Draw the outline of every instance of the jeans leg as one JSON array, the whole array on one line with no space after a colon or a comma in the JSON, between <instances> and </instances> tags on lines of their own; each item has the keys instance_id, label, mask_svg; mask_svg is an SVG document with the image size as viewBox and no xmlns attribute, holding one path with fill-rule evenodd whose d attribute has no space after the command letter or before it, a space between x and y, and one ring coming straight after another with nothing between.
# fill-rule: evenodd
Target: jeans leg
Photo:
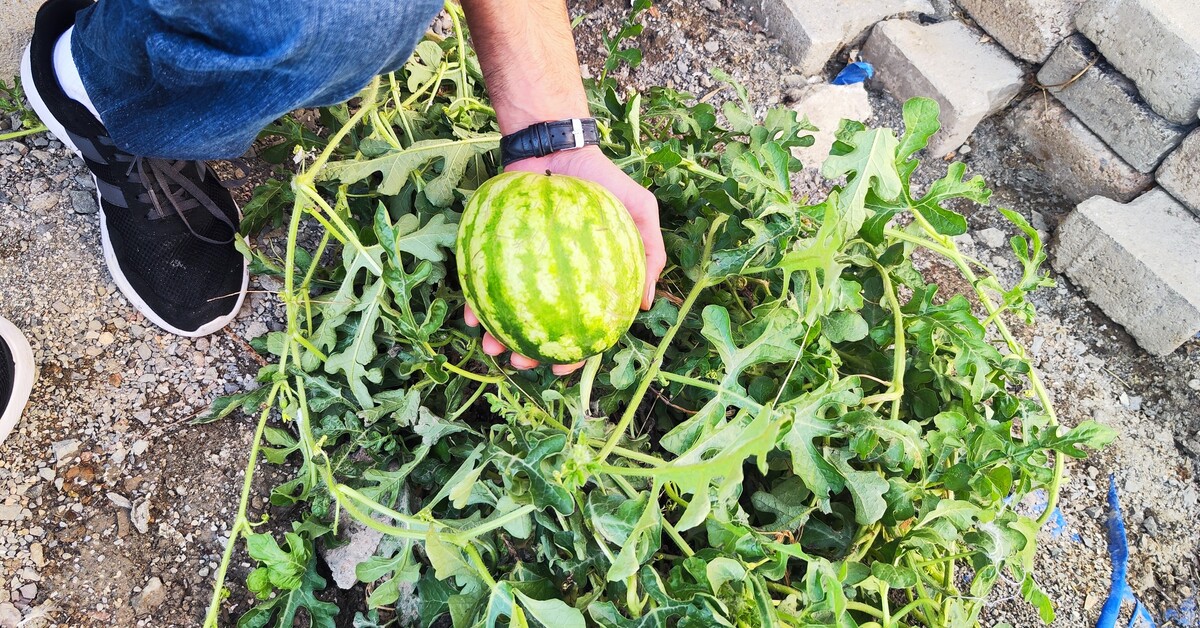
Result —
<instances>
[{"instance_id":1,"label":"jeans leg","mask_svg":"<svg viewBox=\"0 0 1200 628\"><path fill-rule=\"evenodd\" d=\"M121 149L142 156L182 159L232 158L244 154L262 127L295 108L332 104L350 99L377 74L402 65L442 4L441 0L356 0L350 3L325 0L294 0L284 3L273 0L102 0L77 15L71 51L84 85L113 139Z\"/></svg>"}]
</instances>

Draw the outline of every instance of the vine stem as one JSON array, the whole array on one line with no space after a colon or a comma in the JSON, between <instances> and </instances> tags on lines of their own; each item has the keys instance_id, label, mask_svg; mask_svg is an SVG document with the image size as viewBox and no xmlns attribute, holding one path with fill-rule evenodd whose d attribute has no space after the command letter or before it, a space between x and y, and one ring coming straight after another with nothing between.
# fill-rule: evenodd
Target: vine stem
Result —
<instances>
[{"instance_id":1,"label":"vine stem","mask_svg":"<svg viewBox=\"0 0 1200 628\"><path fill-rule=\"evenodd\" d=\"M1029 367L1028 379L1034 392L1046 413L1051 426L1058 426L1059 422L1046 389L1036 369L1022 347L1016 340L1002 318L998 316L1000 309L995 306L989 296L977 286L979 280L957 248L949 238L938 233L928 221L917 211L913 211L914 218L931 240L940 245L944 251L939 251L953 262L963 276L973 287L981 303L989 315L989 320L994 320L996 328L1012 352ZM1047 522L1056 507L1060 491L1060 486L1065 467L1065 455L1059 451L1055 451L1054 469L1047 491L1048 497L1046 507L1037 520L1039 528Z\"/></svg>"},{"instance_id":2,"label":"vine stem","mask_svg":"<svg viewBox=\"0 0 1200 628\"><path fill-rule=\"evenodd\" d=\"M43 125L39 125L35 127L14 132L0 135L0 141L5 141L39 133L46 131L48 129Z\"/></svg>"},{"instance_id":3,"label":"vine stem","mask_svg":"<svg viewBox=\"0 0 1200 628\"><path fill-rule=\"evenodd\" d=\"M658 375L664 358L671 341L682 326L686 316L700 294L708 285L706 278L701 278L693 287L680 307L677 321L663 337L651 361L650 365L629 402L624 413L607 441L596 456L596 461L603 463L617 446L633 419L652 382Z\"/></svg>"},{"instance_id":4,"label":"vine stem","mask_svg":"<svg viewBox=\"0 0 1200 628\"><path fill-rule=\"evenodd\" d=\"M250 527L246 514L248 507L257 460L267 423L274 400L282 384L276 383L269 394L257 424L251 448L250 457L244 473L244 479L237 513L222 555L222 559L215 575L214 590L204 624L205 628L216 628L220 609L220 604L223 599L224 582L236 544L242 532Z\"/></svg>"},{"instance_id":5,"label":"vine stem","mask_svg":"<svg viewBox=\"0 0 1200 628\"><path fill-rule=\"evenodd\" d=\"M885 294L893 313L894 333L894 345L893 368L891 392L894 396L891 402L891 420L899 420L900 405L904 392L903 376L906 366L906 349L903 316L899 302L888 271L879 264L874 264L881 277Z\"/></svg>"}]
</instances>

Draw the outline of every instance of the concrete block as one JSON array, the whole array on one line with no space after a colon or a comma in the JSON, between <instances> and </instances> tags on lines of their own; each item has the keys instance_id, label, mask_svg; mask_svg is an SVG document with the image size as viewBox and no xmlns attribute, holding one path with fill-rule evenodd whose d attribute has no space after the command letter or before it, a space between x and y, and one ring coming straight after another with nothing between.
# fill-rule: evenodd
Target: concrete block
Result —
<instances>
[{"instance_id":1,"label":"concrete block","mask_svg":"<svg viewBox=\"0 0 1200 628\"><path fill-rule=\"evenodd\" d=\"M777 36L785 53L808 75L818 74L840 49L858 39L865 31L878 22L897 15L916 12L933 13L933 8L928 0L872 0L868 2L853 0L739 0L751 8L752 12L768 31Z\"/></svg>"},{"instance_id":2,"label":"concrete block","mask_svg":"<svg viewBox=\"0 0 1200 628\"><path fill-rule=\"evenodd\" d=\"M842 118L865 122L874 114L865 88L862 83L850 85L833 85L826 83L819 83L808 88L792 108L820 130L813 133L815 142L812 146L792 149L793 154L807 167L819 167L828 155L835 141L835 134Z\"/></svg>"},{"instance_id":3,"label":"concrete block","mask_svg":"<svg viewBox=\"0 0 1200 628\"><path fill-rule=\"evenodd\" d=\"M1144 349L1155 355L1169 354L1200 332L1200 221L1164 191L1156 188L1127 205L1102 197L1094 197L1080 204L1059 227L1054 266L1088 294L1089 299L1129 332Z\"/></svg>"},{"instance_id":4,"label":"concrete block","mask_svg":"<svg viewBox=\"0 0 1200 628\"><path fill-rule=\"evenodd\" d=\"M1094 43L1111 64L1136 83L1146 101L1162 116L1177 124L1189 124L1195 121L1200 102L1200 43L1200 3L1195 0L1089 0L1076 15L1077 28Z\"/></svg>"},{"instance_id":5,"label":"concrete block","mask_svg":"<svg viewBox=\"0 0 1200 628\"><path fill-rule=\"evenodd\" d=\"M1067 108L1128 163L1144 173L1151 173L1162 160L1186 135L1188 127L1172 123L1156 113L1140 96L1134 84L1114 69L1082 35L1074 35L1063 42L1038 73L1038 81L1049 89Z\"/></svg>"},{"instance_id":6,"label":"concrete block","mask_svg":"<svg viewBox=\"0 0 1200 628\"><path fill-rule=\"evenodd\" d=\"M1158 184L1199 217L1200 215L1200 129L1189 135L1179 147L1163 163L1157 173Z\"/></svg>"},{"instance_id":7,"label":"concrete block","mask_svg":"<svg viewBox=\"0 0 1200 628\"><path fill-rule=\"evenodd\" d=\"M42 0L0 0L0 76L6 83L11 84L11 79L19 74L20 57L32 32L34 17L37 10L42 4Z\"/></svg>"},{"instance_id":8,"label":"concrete block","mask_svg":"<svg viewBox=\"0 0 1200 628\"><path fill-rule=\"evenodd\" d=\"M1049 185L1064 195L1069 201L1077 203L1093 196L1105 196L1126 202L1136 197L1154 183L1151 176L1140 172L1125 162L1052 97L1034 94L1011 111L1005 120L1006 126L1015 134L1043 172Z\"/></svg>"},{"instance_id":9,"label":"concrete block","mask_svg":"<svg viewBox=\"0 0 1200 628\"><path fill-rule=\"evenodd\" d=\"M981 43L980 37L957 20L926 26L903 20L889 20L875 26L862 52L863 58L877 66L876 79L895 97L902 100L918 96L932 97L941 105L942 130L932 139L930 151L936 155L944 155L962 145L980 121L1004 107L1022 88L1023 72L1003 50L994 45Z\"/></svg>"},{"instance_id":10,"label":"concrete block","mask_svg":"<svg viewBox=\"0 0 1200 628\"><path fill-rule=\"evenodd\" d=\"M1085 0L1008 0L1003 2L995 0L959 0L962 6L976 22L983 29L1011 53L1021 59L1033 63L1041 63L1047 59L1058 43L1074 31L1074 16Z\"/></svg>"}]
</instances>

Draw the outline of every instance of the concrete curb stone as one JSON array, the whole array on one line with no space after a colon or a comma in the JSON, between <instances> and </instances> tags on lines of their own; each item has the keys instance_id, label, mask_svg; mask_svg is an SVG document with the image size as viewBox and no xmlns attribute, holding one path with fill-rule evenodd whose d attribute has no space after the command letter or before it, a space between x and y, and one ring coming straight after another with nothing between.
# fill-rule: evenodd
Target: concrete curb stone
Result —
<instances>
[{"instance_id":1,"label":"concrete curb stone","mask_svg":"<svg viewBox=\"0 0 1200 628\"><path fill-rule=\"evenodd\" d=\"M1159 187L1124 205L1103 197L1094 197L1081 203L1059 227L1054 266L1087 293L1090 300L1129 332L1145 350L1156 355L1167 355L1200 332L1200 227L1200 221Z\"/></svg>"},{"instance_id":2,"label":"concrete curb stone","mask_svg":"<svg viewBox=\"0 0 1200 628\"><path fill-rule=\"evenodd\" d=\"M1005 119L1005 124L1024 143L1027 150L1039 163L1050 184L1061 192L1069 201L1077 203L1093 196L1105 196L1125 202L1132 200L1153 184L1153 176L1139 172L1119 157L1060 103L1052 97L1034 94L1012 110Z\"/></svg>"},{"instance_id":3,"label":"concrete curb stone","mask_svg":"<svg viewBox=\"0 0 1200 628\"><path fill-rule=\"evenodd\" d=\"M808 75L818 74L838 50L858 39L870 27L880 21L900 14L918 12L933 13L934 9L928 0L872 0L868 2L856 2L852 0L740 0L750 7L755 17L763 23L766 29L778 37L785 52Z\"/></svg>"},{"instance_id":4,"label":"concrete curb stone","mask_svg":"<svg viewBox=\"0 0 1200 628\"><path fill-rule=\"evenodd\" d=\"M1074 16L1085 0L1010 0L1002 2L995 0L958 0L962 6L976 22L983 29L1010 52L1022 60L1034 63L1042 63L1049 57L1057 44L1074 31Z\"/></svg>"},{"instance_id":5,"label":"concrete curb stone","mask_svg":"<svg viewBox=\"0 0 1200 628\"><path fill-rule=\"evenodd\" d=\"M1158 184L1200 218L1200 129L1193 132L1186 138L1178 149L1166 158L1157 173Z\"/></svg>"},{"instance_id":6,"label":"concrete curb stone","mask_svg":"<svg viewBox=\"0 0 1200 628\"><path fill-rule=\"evenodd\" d=\"M1004 107L1020 90L1023 84L1023 72L1001 48L980 41L980 37L961 22L951 21L925 26L904 20L890 20L876 24L863 50L862 57L877 66L876 78L890 94L901 100L919 96L932 97L941 105L942 129L931 143L931 154L944 155L962 145L981 121Z\"/></svg>"},{"instance_id":7,"label":"concrete curb stone","mask_svg":"<svg viewBox=\"0 0 1200 628\"><path fill-rule=\"evenodd\" d=\"M1200 61L1200 3L1193 0L1091 0L1077 13L1076 20L1079 31L1092 41L1111 64L1136 83L1146 101L1162 116L1177 124L1189 124L1195 121L1200 103Z\"/></svg>"},{"instance_id":8,"label":"concrete curb stone","mask_svg":"<svg viewBox=\"0 0 1200 628\"><path fill-rule=\"evenodd\" d=\"M1044 85L1076 116L1128 163L1144 173L1152 173L1162 160L1187 135L1188 127L1170 122L1158 114L1142 99L1133 83L1114 69L1083 36L1077 34L1065 40L1055 51L1037 75L1039 82ZM1091 59L1098 59L1092 66L1088 65Z\"/></svg>"},{"instance_id":9,"label":"concrete curb stone","mask_svg":"<svg viewBox=\"0 0 1200 628\"><path fill-rule=\"evenodd\" d=\"M19 74L20 58L32 32L34 16L41 4L41 0L0 0L0 79L11 85L11 79Z\"/></svg>"}]
</instances>

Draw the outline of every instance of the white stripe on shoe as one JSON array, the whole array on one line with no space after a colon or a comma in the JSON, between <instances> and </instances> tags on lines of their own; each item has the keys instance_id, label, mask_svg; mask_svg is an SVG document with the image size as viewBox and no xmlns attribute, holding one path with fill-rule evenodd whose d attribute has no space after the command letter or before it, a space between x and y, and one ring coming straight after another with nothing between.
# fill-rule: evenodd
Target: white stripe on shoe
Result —
<instances>
[{"instance_id":1,"label":"white stripe on shoe","mask_svg":"<svg viewBox=\"0 0 1200 628\"><path fill-rule=\"evenodd\" d=\"M16 426L28 401L34 382L36 367L31 349L23 334L10 321L0 318L0 337L7 346L14 360L14 380L10 397L6 405L0 409L0 443L4 442Z\"/></svg>"}]
</instances>

